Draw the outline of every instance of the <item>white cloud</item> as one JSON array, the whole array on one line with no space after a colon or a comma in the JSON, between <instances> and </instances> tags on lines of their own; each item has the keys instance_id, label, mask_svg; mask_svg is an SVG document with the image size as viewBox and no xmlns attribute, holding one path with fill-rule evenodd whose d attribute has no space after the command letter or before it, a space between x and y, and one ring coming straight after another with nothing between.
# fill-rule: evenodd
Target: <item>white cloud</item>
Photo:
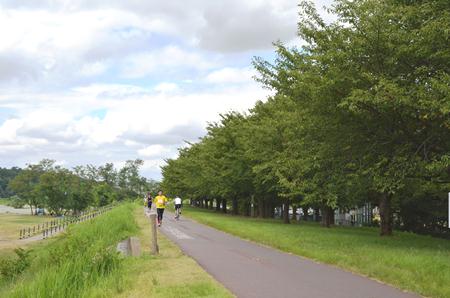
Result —
<instances>
[{"instance_id":1,"label":"white cloud","mask_svg":"<svg viewBox=\"0 0 450 298\"><path fill-rule=\"evenodd\" d=\"M119 11L123 13L122 19L130 15L134 17L134 23L146 28L151 27L152 32L167 34L182 39L189 44L196 44L206 49L222 52L251 50L271 47L271 43L279 39L288 41L295 37L297 26L297 10L298 0L250 0L246 1L232 0L221 1L199 0L191 0L187 6L185 1L177 0L168 1L150 0L146 1L100 0L70 1L36 1L30 2L5 0L4 7L14 9L20 7L22 11L27 8L36 11L48 10L55 14L73 15L84 14L84 19L90 20L89 13L99 14L106 11ZM90 27L94 24L105 25L112 20L104 17L85 25ZM318 0L318 7L332 2L328 0ZM60 37L60 42L65 45L70 44L71 40ZM81 31L86 26L81 22Z\"/></svg>"},{"instance_id":2,"label":"white cloud","mask_svg":"<svg viewBox=\"0 0 450 298\"><path fill-rule=\"evenodd\" d=\"M123 69L122 73L125 78L137 78L145 76L152 73L157 73L166 72L164 73L176 72L181 68L196 70L207 70L217 65L217 63L207 59L199 53L194 52L190 52L183 50L177 46L166 46L164 48L132 55L126 58L123 64Z\"/></svg>"},{"instance_id":3,"label":"white cloud","mask_svg":"<svg viewBox=\"0 0 450 298\"><path fill-rule=\"evenodd\" d=\"M248 83L253 80L253 78L256 74L255 70L249 67L239 68L226 67L221 69L213 71L206 76L206 81L210 83L222 84L227 83Z\"/></svg>"},{"instance_id":4,"label":"white cloud","mask_svg":"<svg viewBox=\"0 0 450 298\"><path fill-rule=\"evenodd\" d=\"M2 0L0 6L0 148L0 166L22 165L44 158L54 158L68 166L89 163L120 162L140 156L145 159L144 171L157 178L164 158L175 156L177 147L183 146L183 140L193 141L204 134L206 122L219 120L218 115L231 110L246 111L257 100L263 100L268 93L252 80L254 72L249 66L252 55L272 56L272 42L280 39L290 44L300 44L294 40L297 27L297 0L229 0L225 1L191 0L188 5L181 0L165 1L154 0L142 1L103 0L53 1ZM330 1L320 0L320 4Z\"/></svg>"},{"instance_id":5,"label":"white cloud","mask_svg":"<svg viewBox=\"0 0 450 298\"><path fill-rule=\"evenodd\" d=\"M163 93L173 92L179 90L179 86L177 84L168 82L163 82L154 87L154 90L158 92Z\"/></svg>"},{"instance_id":6,"label":"white cloud","mask_svg":"<svg viewBox=\"0 0 450 298\"><path fill-rule=\"evenodd\" d=\"M107 70L107 66L106 63L103 63L98 61L93 63L83 65L80 70L80 74L83 76L88 76L88 77L92 76L96 76L102 74Z\"/></svg>"},{"instance_id":7,"label":"white cloud","mask_svg":"<svg viewBox=\"0 0 450 298\"><path fill-rule=\"evenodd\" d=\"M6 120L0 127L0 145L13 144L16 142L16 132L22 125L22 121L18 119L12 119L10 120Z\"/></svg>"},{"instance_id":8,"label":"white cloud","mask_svg":"<svg viewBox=\"0 0 450 298\"><path fill-rule=\"evenodd\" d=\"M207 122L219 120L219 113L234 110L244 111L251 107L256 100L265 98L267 94L265 90L260 89L254 82L235 88L229 87L212 91L204 91L168 93L155 93L146 89L117 85L91 85L73 90L69 93L49 95L34 108L23 112L14 119L7 120L0 127L0 153L19 161L29 162L26 157L31 153L33 157L63 159L69 164L102 163L114 160L124 160L139 157L162 160L176 155L176 148L182 146L184 141L194 141L203 135ZM108 109L104 117L82 116L95 109ZM74 97L80 102L88 104L72 109Z\"/></svg>"},{"instance_id":9,"label":"white cloud","mask_svg":"<svg viewBox=\"0 0 450 298\"><path fill-rule=\"evenodd\" d=\"M157 145L151 145L142 149L139 149L138 152L139 155L145 157L156 157L154 156L160 157L161 155L162 154L168 151L168 148L163 146L159 144L155 144Z\"/></svg>"},{"instance_id":10,"label":"white cloud","mask_svg":"<svg viewBox=\"0 0 450 298\"><path fill-rule=\"evenodd\" d=\"M75 11L56 11L16 9L7 10L3 9L0 12L0 34L2 38L0 45L0 83L5 80L8 84L14 79L19 85L32 81L40 86L49 84L53 89L55 85L65 86L78 83L79 77L102 75L105 71L108 64L131 53L142 51L149 42L152 32L161 31L161 23L149 21L131 12L111 9Z\"/></svg>"}]
</instances>

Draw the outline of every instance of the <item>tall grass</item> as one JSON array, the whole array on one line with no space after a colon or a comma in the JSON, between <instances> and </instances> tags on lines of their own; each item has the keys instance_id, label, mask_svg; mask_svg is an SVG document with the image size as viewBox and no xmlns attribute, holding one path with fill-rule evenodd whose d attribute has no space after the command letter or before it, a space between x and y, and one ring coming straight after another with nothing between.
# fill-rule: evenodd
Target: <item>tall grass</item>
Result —
<instances>
[{"instance_id":1,"label":"tall grass","mask_svg":"<svg viewBox=\"0 0 450 298\"><path fill-rule=\"evenodd\" d=\"M62 297L66 298L77 297L91 297L90 292L100 283L104 284L104 280L111 280L110 285L118 287L117 291L120 291L120 271L122 267L122 257L114 250L117 242L137 232L137 225L133 218L133 206L129 203L116 208L105 214L91 221L69 228L66 236L36 252L29 272L22 278L16 281L15 285L6 296L19 298L32 297Z\"/></svg>"}]
</instances>

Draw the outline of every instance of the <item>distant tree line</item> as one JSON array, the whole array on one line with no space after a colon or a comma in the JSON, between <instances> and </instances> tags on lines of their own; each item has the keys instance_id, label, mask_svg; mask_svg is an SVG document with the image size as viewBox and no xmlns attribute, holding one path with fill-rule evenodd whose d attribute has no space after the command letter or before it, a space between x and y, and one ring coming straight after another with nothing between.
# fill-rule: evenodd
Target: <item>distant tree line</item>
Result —
<instances>
[{"instance_id":1,"label":"distant tree line","mask_svg":"<svg viewBox=\"0 0 450 298\"><path fill-rule=\"evenodd\" d=\"M69 169L56 165L54 160L45 159L36 164L30 164L25 168L18 171L14 178L9 181L7 190L15 193L14 204L28 205L32 214L36 214L38 208L45 208L48 212L58 215L66 213L77 213L91 206L104 206L116 201L121 201L127 199L134 199L149 190L156 192L158 187L158 182L140 176L139 170L143 163L140 159L127 161L123 167L117 170L111 162L97 168L93 165L79 166Z\"/></svg>"},{"instance_id":2,"label":"distant tree line","mask_svg":"<svg viewBox=\"0 0 450 298\"><path fill-rule=\"evenodd\" d=\"M4 168L0 167L0 198L8 198L14 195L15 193L9 188L8 187L9 182L16 176L18 175L21 170L20 168L16 167L8 168Z\"/></svg>"},{"instance_id":3,"label":"distant tree line","mask_svg":"<svg viewBox=\"0 0 450 298\"><path fill-rule=\"evenodd\" d=\"M162 170L164 187L169 191L197 201L201 206L211 207L214 200L217 209L225 212L230 204L233 214L273 217L274 207L283 206L285 223L289 222L289 209L310 208L320 212L325 227L334 223L334 210L339 207L344 209L370 202L379 207L381 220L381 235L391 235L394 226L411 231L441 235L447 232L447 193L450 189L450 2L445 0L421 1L381 0L348 1L340 0L335 2L330 10L337 18L331 23L325 23L311 2L301 2L298 34L306 44L300 48L289 48L280 43L276 44L276 59L273 64L256 57L254 64L259 73L258 80L274 93L264 102L259 102L246 114L232 112L222 116L222 121L209 125L206 136L199 141L179 150L179 158L169 160Z\"/></svg>"}]
</instances>

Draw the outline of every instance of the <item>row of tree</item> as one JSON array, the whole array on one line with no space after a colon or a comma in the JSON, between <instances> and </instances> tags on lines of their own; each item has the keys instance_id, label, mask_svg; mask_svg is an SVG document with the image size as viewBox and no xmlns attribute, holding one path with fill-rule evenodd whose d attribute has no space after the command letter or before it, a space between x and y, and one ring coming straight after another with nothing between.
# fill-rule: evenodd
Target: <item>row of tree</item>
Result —
<instances>
[{"instance_id":1,"label":"row of tree","mask_svg":"<svg viewBox=\"0 0 450 298\"><path fill-rule=\"evenodd\" d=\"M32 214L36 214L37 208L44 208L54 214L77 213L91 206L104 206L115 201L120 201L129 198L134 199L138 196L142 196L147 190L157 191L158 183L140 176L139 169L143 164L143 160L128 160L123 167L118 170L110 163L97 167L91 165L83 166L78 166L70 170L55 164L53 160L44 159L37 164L31 164L21 170L9 183L9 189L16 194L15 201L22 205L28 205Z\"/></svg>"},{"instance_id":2,"label":"row of tree","mask_svg":"<svg viewBox=\"0 0 450 298\"><path fill-rule=\"evenodd\" d=\"M298 36L306 43L300 48L289 48L278 42L276 59L273 64L256 57L254 64L259 73L258 80L275 94L263 102L259 102L247 114L231 113L223 115L220 122L209 125L207 135L198 142L179 150L179 158L169 160L162 170L164 186L168 191L208 203L216 199L216 206L226 211L227 202L231 202L233 213L249 215L253 205L255 214L262 217L271 216L275 206L284 205L284 220L289 223L289 205L296 212L297 207L320 209L325 226L333 223L334 210L339 207L344 209L371 202L379 207L381 220L381 235L391 235L394 221L402 228L419 232L434 233L446 233L446 194L450 189L450 49L449 45L450 25L450 2L445 0L368 0L356 1L338 0L329 11L337 19L330 23L324 21L310 2L301 2Z\"/></svg>"},{"instance_id":3,"label":"row of tree","mask_svg":"<svg viewBox=\"0 0 450 298\"><path fill-rule=\"evenodd\" d=\"M0 167L0 198L8 198L14 195L14 192L9 188L8 187L10 181L16 176L17 176L21 169L17 167L8 168L4 168Z\"/></svg>"}]
</instances>

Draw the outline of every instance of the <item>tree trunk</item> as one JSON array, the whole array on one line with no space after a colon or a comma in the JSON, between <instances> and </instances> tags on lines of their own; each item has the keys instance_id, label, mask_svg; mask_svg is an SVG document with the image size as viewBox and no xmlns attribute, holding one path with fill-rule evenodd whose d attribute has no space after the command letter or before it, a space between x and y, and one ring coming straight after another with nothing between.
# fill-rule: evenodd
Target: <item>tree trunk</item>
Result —
<instances>
[{"instance_id":1,"label":"tree trunk","mask_svg":"<svg viewBox=\"0 0 450 298\"><path fill-rule=\"evenodd\" d=\"M250 202L246 202L245 205L245 216L251 216L251 204Z\"/></svg>"},{"instance_id":2,"label":"tree trunk","mask_svg":"<svg viewBox=\"0 0 450 298\"><path fill-rule=\"evenodd\" d=\"M222 201L222 211L223 213L227 213L227 201L228 200L224 199Z\"/></svg>"},{"instance_id":3,"label":"tree trunk","mask_svg":"<svg viewBox=\"0 0 450 298\"><path fill-rule=\"evenodd\" d=\"M330 225L334 225L335 223L335 211L332 207L329 215L329 219Z\"/></svg>"},{"instance_id":4,"label":"tree trunk","mask_svg":"<svg viewBox=\"0 0 450 298\"><path fill-rule=\"evenodd\" d=\"M308 221L308 209L310 208L306 207L304 207L302 208L304 221Z\"/></svg>"},{"instance_id":5,"label":"tree trunk","mask_svg":"<svg viewBox=\"0 0 450 298\"><path fill-rule=\"evenodd\" d=\"M314 211L314 221L319 222L320 220L320 212L319 214L320 209L319 208L315 208Z\"/></svg>"},{"instance_id":6,"label":"tree trunk","mask_svg":"<svg viewBox=\"0 0 450 298\"><path fill-rule=\"evenodd\" d=\"M264 218L265 216L265 206L264 201L261 197L258 201L258 217Z\"/></svg>"},{"instance_id":7,"label":"tree trunk","mask_svg":"<svg viewBox=\"0 0 450 298\"><path fill-rule=\"evenodd\" d=\"M220 212L220 208L221 210L220 206L220 202L221 200L217 198L216 201L216 208L215 206L216 212Z\"/></svg>"},{"instance_id":8,"label":"tree trunk","mask_svg":"<svg viewBox=\"0 0 450 298\"><path fill-rule=\"evenodd\" d=\"M272 216L270 209L271 204L270 203L269 201L265 201L264 205L265 211L264 209L264 214L265 218L271 218Z\"/></svg>"},{"instance_id":9,"label":"tree trunk","mask_svg":"<svg viewBox=\"0 0 450 298\"><path fill-rule=\"evenodd\" d=\"M322 225L328 228L332 225L334 224L334 212L333 208L329 207L330 206L326 206L322 208Z\"/></svg>"},{"instance_id":10,"label":"tree trunk","mask_svg":"<svg viewBox=\"0 0 450 298\"><path fill-rule=\"evenodd\" d=\"M322 210L322 216L321 225L326 227L330 227L328 226L327 225L328 212L327 208L329 207L323 207Z\"/></svg>"},{"instance_id":11,"label":"tree trunk","mask_svg":"<svg viewBox=\"0 0 450 298\"><path fill-rule=\"evenodd\" d=\"M237 215L238 213L238 201L236 197L233 197L232 204L232 213L233 215Z\"/></svg>"},{"instance_id":12,"label":"tree trunk","mask_svg":"<svg viewBox=\"0 0 450 298\"><path fill-rule=\"evenodd\" d=\"M390 198L387 193L382 193L380 199L379 203L380 211L380 224L381 228L380 235L383 236L388 236L392 235L392 218L391 205Z\"/></svg>"},{"instance_id":13,"label":"tree trunk","mask_svg":"<svg viewBox=\"0 0 450 298\"><path fill-rule=\"evenodd\" d=\"M268 205L268 209L270 218L274 218L275 216L275 208L273 202L270 202Z\"/></svg>"},{"instance_id":14,"label":"tree trunk","mask_svg":"<svg viewBox=\"0 0 450 298\"><path fill-rule=\"evenodd\" d=\"M284 223L288 224L290 223L289 216L289 202L287 199L283 204L283 217Z\"/></svg>"}]
</instances>

